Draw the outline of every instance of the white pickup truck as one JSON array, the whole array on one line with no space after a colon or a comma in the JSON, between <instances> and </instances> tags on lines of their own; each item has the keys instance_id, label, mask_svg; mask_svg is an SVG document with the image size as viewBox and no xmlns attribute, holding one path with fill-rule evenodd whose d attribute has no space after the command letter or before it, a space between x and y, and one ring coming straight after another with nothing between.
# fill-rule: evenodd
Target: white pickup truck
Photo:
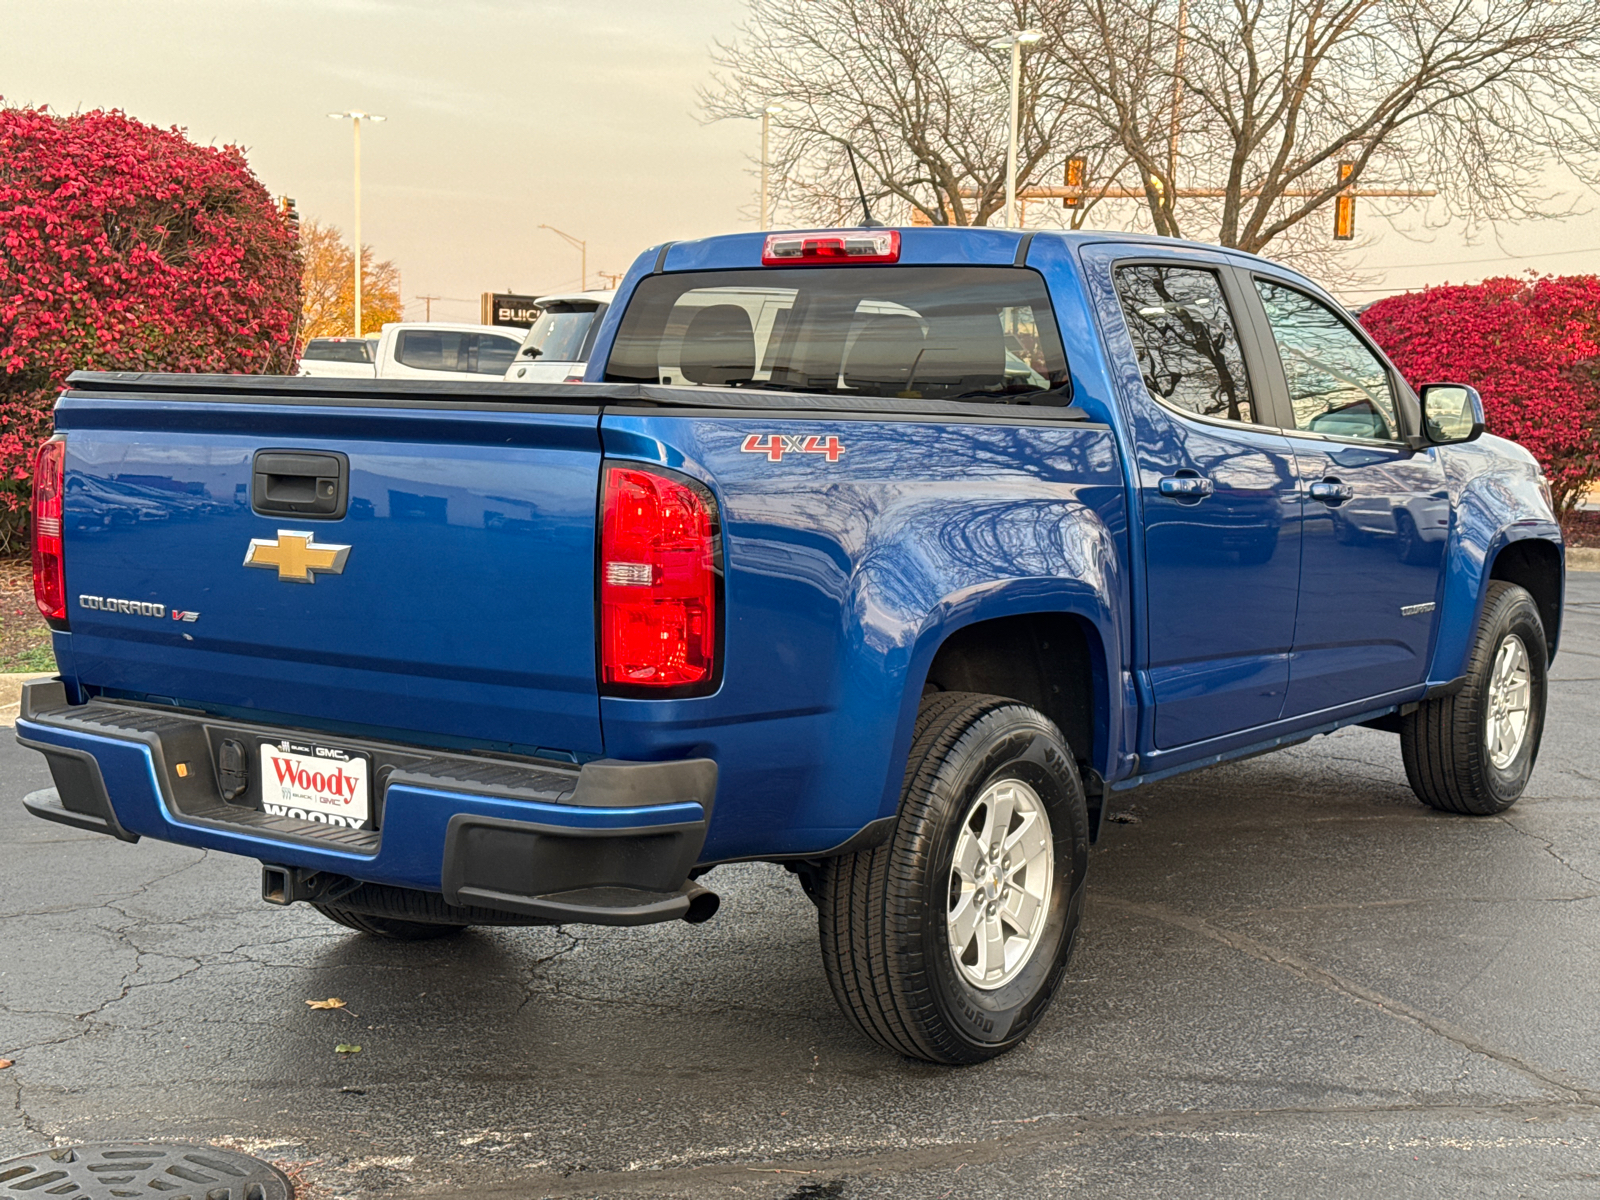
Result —
<instances>
[{"instance_id":1,"label":"white pickup truck","mask_svg":"<svg viewBox=\"0 0 1600 1200\"><path fill-rule=\"evenodd\" d=\"M298 375L311 377L478 380L503 378L523 341L520 331L480 325L426 322L396 322L385 324L376 342L369 339L340 338L312 339L298 365Z\"/></svg>"}]
</instances>

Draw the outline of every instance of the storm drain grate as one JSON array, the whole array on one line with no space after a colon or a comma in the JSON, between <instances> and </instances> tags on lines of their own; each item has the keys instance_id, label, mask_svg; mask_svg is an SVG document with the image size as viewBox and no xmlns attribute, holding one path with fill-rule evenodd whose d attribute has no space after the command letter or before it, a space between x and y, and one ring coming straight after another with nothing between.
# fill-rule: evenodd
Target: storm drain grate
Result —
<instances>
[{"instance_id":1,"label":"storm drain grate","mask_svg":"<svg viewBox=\"0 0 1600 1200\"><path fill-rule=\"evenodd\" d=\"M139 1196L147 1200L292 1200L294 1190L288 1178L270 1164L241 1153L204 1145L180 1144L104 1143L43 1150L0 1161L0 1197L4 1200L41 1200L45 1197L69 1197L73 1200L108 1200Z\"/></svg>"}]
</instances>

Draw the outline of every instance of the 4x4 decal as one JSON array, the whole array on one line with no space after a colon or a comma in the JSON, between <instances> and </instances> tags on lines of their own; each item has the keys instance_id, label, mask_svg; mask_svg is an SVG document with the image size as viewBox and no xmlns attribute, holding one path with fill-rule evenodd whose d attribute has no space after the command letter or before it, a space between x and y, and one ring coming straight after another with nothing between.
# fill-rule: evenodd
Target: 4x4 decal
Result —
<instances>
[{"instance_id":1,"label":"4x4 decal","mask_svg":"<svg viewBox=\"0 0 1600 1200\"><path fill-rule=\"evenodd\" d=\"M830 435L825 438L816 435L796 436L776 434L751 434L744 439L740 450L745 453L765 453L769 461L776 462L781 461L785 453L824 454L830 463L839 461L845 449L836 436Z\"/></svg>"}]
</instances>

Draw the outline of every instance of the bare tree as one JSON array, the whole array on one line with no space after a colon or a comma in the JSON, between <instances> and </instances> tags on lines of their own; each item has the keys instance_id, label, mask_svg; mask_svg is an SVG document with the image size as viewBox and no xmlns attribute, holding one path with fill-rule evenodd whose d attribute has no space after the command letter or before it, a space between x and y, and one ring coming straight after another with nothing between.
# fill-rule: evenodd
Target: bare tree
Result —
<instances>
[{"instance_id":1,"label":"bare tree","mask_svg":"<svg viewBox=\"0 0 1600 1200\"><path fill-rule=\"evenodd\" d=\"M1551 214L1539 181L1553 163L1592 183L1600 177L1600 0L1054 0L993 5L976 0L751 0L751 18L734 43L717 47L718 76L703 98L708 116L733 116L777 103L775 167L792 207L811 217L843 216L854 200L840 146L848 139L871 173L870 189L938 222L985 223L1003 207L1008 62L987 43L1010 30L1035 26L1047 35L1025 58L1020 183L1058 184L1068 156L1087 158L1089 185L1078 209L1052 211L1075 226L1109 193L1115 207L1097 217L1235 247L1298 257L1328 244L1323 218L1342 189L1438 191L1437 217L1472 226Z\"/></svg>"},{"instance_id":2,"label":"bare tree","mask_svg":"<svg viewBox=\"0 0 1600 1200\"><path fill-rule=\"evenodd\" d=\"M779 198L797 215L831 223L860 210L844 147L848 143L861 161L864 185L873 201L887 201L888 216L903 220L914 211L934 224L984 225L1004 209L1011 53L989 43L1028 24L1033 7L1025 3L996 4L975 0L751 0L750 15L734 42L716 46L714 82L701 95L709 119L749 116L775 106L773 170ZM1029 54L1022 79L1018 174L1024 184L1045 168L1059 171L1063 144L1087 150L1090 137L1111 146L1090 119L1052 99L1061 86L1048 76L1065 62L1048 55Z\"/></svg>"},{"instance_id":3,"label":"bare tree","mask_svg":"<svg viewBox=\"0 0 1600 1200\"><path fill-rule=\"evenodd\" d=\"M1600 2L1590 0L1087 0L1045 9L1050 50L1073 85L1060 99L1114 136L1129 158L1125 187L1140 194L1153 230L1258 251L1291 233L1348 186L1439 191L1444 215L1474 224L1546 214L1539 174L1553 161L1592 181L1600 164L1600 124L1591 98L1600 78ZM1339 162L1353 168L1341 181Z\"/></svg>"}]
</instances>

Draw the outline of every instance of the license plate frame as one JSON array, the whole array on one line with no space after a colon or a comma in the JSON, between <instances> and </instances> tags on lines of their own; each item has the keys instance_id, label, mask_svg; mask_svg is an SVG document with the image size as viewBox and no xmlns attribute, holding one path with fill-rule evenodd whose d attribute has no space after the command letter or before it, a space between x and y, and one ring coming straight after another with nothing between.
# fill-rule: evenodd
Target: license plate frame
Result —
<instances>
[{"instance_id":1,"label":"license plate frame","mask_svg":"<svg viewBox=\"0 0 1600 1200\"><path fill-rule=\"evenodd\" d=\"M295 817L339 829L375 830L371 792L371 759L368 754L333 745L296 738L258 739L256 764L260 773L261 810L268 815Z\"/></svg>"}]
</instances>

